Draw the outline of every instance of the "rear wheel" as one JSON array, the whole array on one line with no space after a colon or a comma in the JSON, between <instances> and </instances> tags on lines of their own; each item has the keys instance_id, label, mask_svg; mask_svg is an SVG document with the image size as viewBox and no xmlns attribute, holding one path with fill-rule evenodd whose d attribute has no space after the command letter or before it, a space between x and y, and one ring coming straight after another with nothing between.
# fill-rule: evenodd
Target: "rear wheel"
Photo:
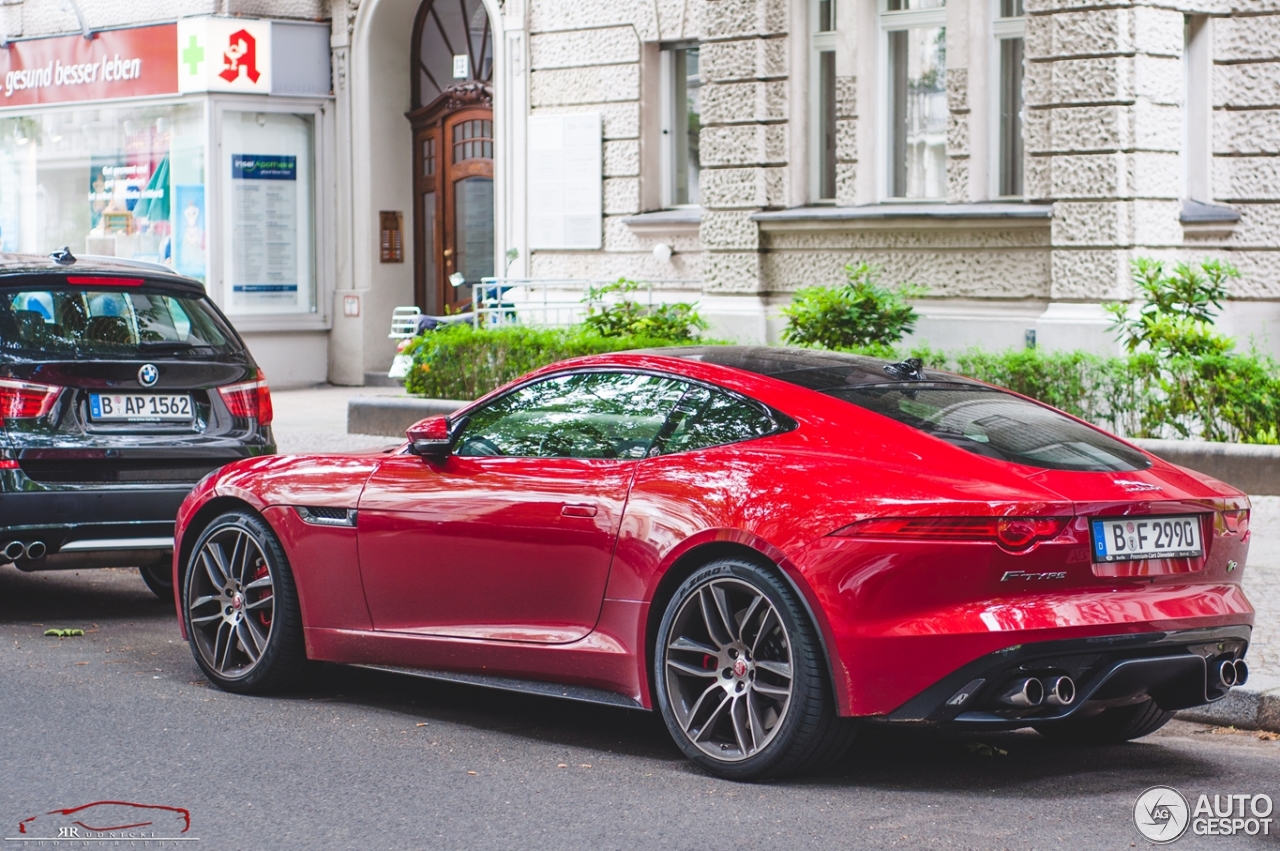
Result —
<instances>
[{"instance_id":1,"label":"rear wheel","mask_svg":"<svg viewBox=\"0 0 1280 851\"><path fill-rule=\"evenodd\" d=\"M296 590L287 558L272 529L260 518L246 512L230 512L215 519L199 537L184 572L182 608L194 657L209 680L225 690L242 693L264 693L283 690L295 684L303 673L306 659Z\"/></svg>"},{"instance_id":2,"label":"rear wheel","mask_svg":"<svg viewBox=\"0 0 1280 851\"><path fill-rule=\"evenodd\" d=\"M677 589L661 620L654 656L654 678L660 711L677 745L693 761L714 775L735 780L753 780L811 770L840 758L852 740L853 724L837 717L818 638L793 592L768 570L746 560L729 558L710 563L693 574Z\"/></svg>"},{"instance_id":3,"label":"rear wheel","mask_svg":"<svg viewBox=\"0 0 1280 851\"><path fill-rule=\"evenodd\" d=\"M171 562L166 561L138 567L141 577L149 589L160 599L172 602L173 594L172 566Z\"/></svg>"},{"instance_id":4,"label":"rear wheel","mask_svg":"<svg viewBox=\"0 0 1280 851\"><path fill-rule=\"evenodd\" d=\"M1077 744L1115 744L1143 737L1156 731L1173 719L1175 713L1161 709L1153 700L1149 699L1141 703L1107 709L1096 715L1087 718L1067 720L1059 724L1035 726L1038 732L1050 739Z\"/></svg>"}]
</instances>

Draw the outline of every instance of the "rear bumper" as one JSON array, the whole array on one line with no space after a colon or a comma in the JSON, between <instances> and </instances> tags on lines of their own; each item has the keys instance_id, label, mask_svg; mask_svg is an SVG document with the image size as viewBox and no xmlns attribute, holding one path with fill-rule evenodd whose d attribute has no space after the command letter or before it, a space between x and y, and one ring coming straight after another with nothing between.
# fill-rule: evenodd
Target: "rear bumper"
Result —
<instances>
[{"instance_id":1,"label":"rear bumper","mask_svg":"<svg viewBox=\"0 0 1280 851\"><path fill-rule=\"evenodd\" d=\"M1164 710L1178 710L1206 704L1224 698L1229 691L1214 679L1210 670L1222 660L1242 659L1249 645L1251 626L1234 626L1047 641L1018 645L978 658L935 683L880 720L888 722L938 724L989 729L1011 729L1033 725L1048 725L1091 714L1105 708L1153 699ZM1011 682L1026 678L1042 679L1064 675L1073 678L1077 697L1069 704L1019 708L1001 704L997 698Z\"/></svg>"}]
</instances>

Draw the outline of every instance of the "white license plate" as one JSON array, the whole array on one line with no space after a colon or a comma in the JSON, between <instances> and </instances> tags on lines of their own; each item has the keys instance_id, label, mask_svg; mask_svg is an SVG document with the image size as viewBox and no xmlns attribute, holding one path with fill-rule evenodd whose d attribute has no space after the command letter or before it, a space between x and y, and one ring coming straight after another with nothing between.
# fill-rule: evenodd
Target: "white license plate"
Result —
<instances>
[{"instance_id":1,"label":"white license plate","mask_svg":"<svg viewBox=\"0 0 1280 851\"><path fill-rule=\"evenodd\" d=\"M1196 557L1202 555L1201 518L1195 514L1174 516L1139 516L1109 519L1099 519L1091 521L1093 545L1093 561L1098 562L1112 562L1154 559Z\"/></svg>"},{"instance_id":2,"label":"white license plate","mask_svg":"<svg viewBox=\"0 0 1280 851\"><path fill-rule=\"evenodd\" d=\"M129 395L90 394L90 418L96 422L189 422L193 420L193 409L191 397L187 395L138 394Z\"/></svg>"}]
</instances>

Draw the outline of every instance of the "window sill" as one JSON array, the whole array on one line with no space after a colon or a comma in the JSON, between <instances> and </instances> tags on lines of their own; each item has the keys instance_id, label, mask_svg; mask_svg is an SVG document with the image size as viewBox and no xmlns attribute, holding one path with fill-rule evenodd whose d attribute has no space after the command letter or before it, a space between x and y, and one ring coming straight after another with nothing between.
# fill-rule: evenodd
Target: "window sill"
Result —
<instances>
[{"instance_id":1,"label":"window sill","mask_svg":"<svg viewBox=\"0 0 1280 851\"><path fill-rule=\"evenodd\" d=\"M1192 200L1184 200L1180 219L1185 235L1202 237L1231 236L1241 217L1238 211L1229 206L1205 203Z\"/></svg>"},{"instance_id":2,"label":"window sill","mask_svg":"<svg viewBox=\"0 0 1280 851\"><path fill-rule=\"evenodd\" d=\"M755 213L751 218L766 230L877 228L971 228L988 224L1004 227L1048 227L1052 218L1053 204L994 202L973 204L910 203L888 203L849 207L813 206Z\"/></svg>"},{"instance_id":3,"label":"window sill","mask_svg":"<svg viewBox=\"0 0 1280 851\"><path fill-rule=\"evenodd\" d=\"M623 219L623 223L634 232L649 234L671 234L690 233L696 235L700 227L703 211L702 207L683 207L629 216Z\"/></svg>"}]
</instances>

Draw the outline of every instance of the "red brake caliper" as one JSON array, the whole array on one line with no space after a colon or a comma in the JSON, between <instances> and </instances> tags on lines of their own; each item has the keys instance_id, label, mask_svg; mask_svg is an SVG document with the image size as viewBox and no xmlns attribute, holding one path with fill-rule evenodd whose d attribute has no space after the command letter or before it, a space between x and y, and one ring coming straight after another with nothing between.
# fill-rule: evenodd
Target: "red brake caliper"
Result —
<instances>
[{"instance_id":1,"label":"red brake caliper","mask_svg":"<svg viewBox=\"0 0 1280 851\"><path fill-rule=\"evenodd\" d=\"M263 626L269 628L271 624L271 614L269 609L261 609L258 616L260 621ZM260 565L257 569L254 575L254 581L264 578L268 575L268 568L264 565ZM261 596L257 599L262 600L270 598L273 592L270 587L261 590Z\"/></svg>"}]
</instances>

